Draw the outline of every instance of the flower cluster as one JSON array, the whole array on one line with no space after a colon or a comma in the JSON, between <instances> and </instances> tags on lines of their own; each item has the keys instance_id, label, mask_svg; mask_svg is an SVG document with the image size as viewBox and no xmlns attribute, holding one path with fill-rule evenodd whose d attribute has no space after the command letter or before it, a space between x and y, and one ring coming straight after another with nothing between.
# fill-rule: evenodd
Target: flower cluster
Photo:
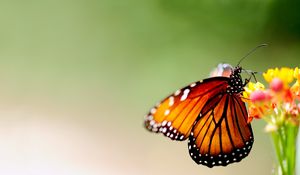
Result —
<instances>
[{"instance_id":1,"label":"flower cluster","mask_svg":"<svg viewBox=\"0 0 300 175\"><path fill-rule=\"evenodd\" d=\"M243 94L244 98L249 100L247 100L249 107L249 118L248 122L251 122L253 118L259 119L262 118L266 120L268 124L266 127L266 131L273 131L277 129L283 122L288 122L299 126L300 112L300 102L299 104L300 96L300 69L298 68L293 69L284 67L279 69L278 68L272 69L268 69L263 75L264 79L269 83L268 89L262 84L258 82L256 83L249 83L248 87L245 87L245 90Z\"/></svg>"}]
</instances>

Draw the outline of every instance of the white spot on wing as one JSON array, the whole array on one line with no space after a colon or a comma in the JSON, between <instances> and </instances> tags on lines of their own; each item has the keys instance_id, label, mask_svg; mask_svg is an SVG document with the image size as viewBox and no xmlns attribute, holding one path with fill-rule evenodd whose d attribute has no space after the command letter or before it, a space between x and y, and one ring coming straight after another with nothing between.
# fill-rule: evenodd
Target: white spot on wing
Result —
<instances>
[{"instance_id":1,"label":"white spot on wing","mask_svg":"<svg viewBox=\"0 0 300 175\"><path fill-rule=\"evenodd\" d=\"M184 94L182 95L180 100L183 101L187 98L187 94Z\"/></svg>"},{"instance_id":2,"label":"white spot on wing","mask_svg":"<svg viewBox=\"0 0 300 175\"><path fill-rule=\"evenodd\" d=\"M196 86L196 83L192 83L191 85L190 83L190 87L192 87Z\"/></svg>"},{"instance_id":3,"label":"white spot on wing","mask_svg":"<svg viewBox=\"0 0 300 175\"><path fill-rule=\"evenodd\" d=\"M183 95L182 95L180 100L183 101L187 98L190 91L189 89L185 89L183 93Z\"/></svg>"},{"instance_id":4,"label":"white spot on wing","mask_svg":"<svg viewBox=\"0 0 300 175\"><path fill-rule=\"evenodd\" d=\"M167 115L171 112L169 111L171 110L167 109L164 114L165 115Z\"/></svg>"},{"instance_id":5,"label":"white spot on wing","mask_svg":"<svg viewBox=\"0 0 300 175\"><path fill-rule=\"evenodd\" d=\"M167 124L168 128L169 127L171 126L171 122L169 121Z\"/></svg>"},{"instance_id":6,"label":"white spot on wing","mask_svg":"<svg viewBox=\"0 0 300 175\"><path fill-rule=\"evenodd\" d=\"M148 118L148 120L153 120L153 116L151 115L149 115Z\"/></svg>"},{"instance_id":7,"label":"white spot on wing","mask_svg":"<svg viewBox=\"0 0 300 175\"><path fill-rule=\"evenodd\" d=\"M191 91L189 89L185 89L183 93L186 94L187 94Z\"/></svg>"},{"instance_id":8,"label":"white spot on wing","mask_svg":"<svg viewBox=\"0 0 300 175\"><path fill-rule=\"evenodd\" d=\"M172 106L174 103L174 97L172 96L170 97L169 98L169 106Z\"/></svg>"},{"instance_id":9,"label":"white spot on wing","mask_svg":"<svg viewBox=\"0 0 300 175\"><path fill-rule=\"evenodd\" d=\"M150 120L150 125L154 125L155 123L155 121L153 119L151 122Z\"/></svg>"},{"instance_id":10,"label":"white spot on wing","mask_svg":"<svg viewBox=\"0 0 300 175\"><path fill-rule=\"evenodd\" d=\"M180 94L181 90L177 90L174 94L176 96Z\"/></svg>"},{"instance_id":11,"label":"white spot on wing","mask_svg":"<svg viewBox=\"0 0 300 175\"><path fill-rule=\"evenodd\" d=\"M156 108L152 108L150 112L151 114L155 114L156 112Z\"/></svg>"}]
</instances>

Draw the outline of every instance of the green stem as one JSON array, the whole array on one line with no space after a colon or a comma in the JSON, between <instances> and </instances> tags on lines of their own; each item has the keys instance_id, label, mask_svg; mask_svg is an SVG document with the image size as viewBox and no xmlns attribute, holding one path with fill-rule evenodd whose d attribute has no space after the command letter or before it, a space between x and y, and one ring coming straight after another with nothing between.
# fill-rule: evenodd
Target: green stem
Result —
<instances>
[{"instance_id":1,"label":"green stem","mask_svg":"<svg viewBox=\"0 0 300 175\"><path fill-rule=\"evenodd\" d=\"M279 165L280 169L281 169L282 175L294 175L295 171L296 147L296 142L298 130L298 126L295 125L288 122L286 122L279 126L279 127L276 131L272 132L272 136L275 150Z\"/></svg>"},{"instance_id":2,"label":"green stem","mask_svg":"<svg viewBox=\"0 0 300 175\"><path fill-rule=\"evenodd\" d=\"M282 145L281 149L282 147L281 153L282 151L283 160L284 162L283 163L285 170L285 171L287 175L291 175L289 167L289 146L287 141L288 139L288 135L287 135L289 128L285 125L287 124L283 123L281 129L280 127L280 132L282 144Z\"/></svg>"},{"instance_id":3,"label":"green stem","mask_svg":"<svg viewBox=\"0 0 300 175\"><path fill-rule=\"evenodd\" d=\"M296 143L298 127L294 125L290 124L287 124L287 131L286 135L287 139L286 144L287 142L286 149L287 163L289 175L290 173L291 175L295 173L295 167L296 149Z\"/></svg>"},{"instance_id":4,"label":"green stem","mask_svg":"<svg viewBox=\"0 0 300 175\"><path fill-rule=\"evenodd\" d=\"M283 174L286 174L284 173L283 158L281 154L281 149L280 147L281 143L279 135L279 133L277 130L276 132L272 132L272 136L275 149L275 150L279 164L280 167Z\"/></svg>"}]
</instances>

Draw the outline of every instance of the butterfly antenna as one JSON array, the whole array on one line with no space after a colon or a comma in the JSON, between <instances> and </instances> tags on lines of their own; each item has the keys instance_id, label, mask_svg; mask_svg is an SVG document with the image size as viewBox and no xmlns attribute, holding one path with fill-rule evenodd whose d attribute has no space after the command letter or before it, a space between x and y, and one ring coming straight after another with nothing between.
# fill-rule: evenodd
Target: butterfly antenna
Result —
<instances>
[{"instance_id":1,"label":"butterfly antenna","mask_svg":"<svg viewBox=\"0 0 300 175\"><path fill-rule=\"evenodd\" d=\"M258 82L255 75L257 72L251 72L251 74L253 77L256 83L257 82Z\"/></svg>"},{"instance_id":2,"label":"butterfly antenna","mask_svg":"<svg viewBox=\"0 0 300 175\"><path fill-rule=\"evenodd\" d=\"M256 83L257 81L255 74L260 73L260 72L253 71L244 69L242 69L242 71L247 73L249 75L249 79L246 81L250 81L253 76L254 79Z\"/></svg>"},{"instance_id":3,"label":"butterfly antenna","mask_svg":"<svg viewBox=\"0 0 300 175\"><path fill-rule=\"evenodd\" d=\"M238 67L240 63L247 57L255 51L260 48L263 47L267 46L267 44L263 44L259 45L254 48L248 52L245 56L241 58L237 65Z\"/></svg>"}]
</instances>

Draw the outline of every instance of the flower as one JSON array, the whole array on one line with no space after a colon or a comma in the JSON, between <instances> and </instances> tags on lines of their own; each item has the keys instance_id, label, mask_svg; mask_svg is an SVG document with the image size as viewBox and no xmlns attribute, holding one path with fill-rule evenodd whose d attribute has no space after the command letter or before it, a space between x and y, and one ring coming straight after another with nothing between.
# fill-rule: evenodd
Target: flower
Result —
<instances>
[{"instance_id":1,"label":"flower","mask_svg":"<svg viewBox=\"0 0 300 175\"><path fill-rule=\"evenodd\" d=\"M250 98L250 94L255 91L258 90L264 90L265 88L263 84L259 82L254 83L250 82L249 81L248 85L249 86L244 88L245 90L243 94L243 97L247 99L248 99Z\"/></svg>"},{"instance_id":2,"label":"flower","mask_svg":"<svg viewBox=\"0 0 300 175\"><path fill-rule=\"evenodd\" d=\"M281 79L284 83L284 84L288 84L292 82L294 79L294 70L286 67L285 67L278 69L279 68L272 69L268 69L267 72L263 73L263 76L265 80L269 83L275 78L277 78Z\"/></svg>"},{"instance_id":3,"label":"flower","mask_svg":"<svg viewBox=\"0 0 300 175\"><path fill-rule=\"evenodd\" d=\"M266 101L267 96L265 92L261 90L256 90L250 94L250 100L253 102L264 102L265 99Z\"/></svg>"},{"instance_id":4,"label":"flower","mask_svg":"<svg viewBox=\"0 0 300 175\"><path fill-rule=\"evenodd\" d=\"M298 79L296 80L299 81L300 81L300 70L297 66L294 70L294 78Z\"/></svg>"},{"instance_id":5,"label":"flower","mask_svg":"<svg viewBox=\"0 0 300 175\"><path fill-rule=\"evenodd\" d=\"M273 91L278 92L282 90L283 90L284 86L283 81L280 79L276 77L271 81L270 86L270 87Z\"/></svg>"},{"instance_id":6,"label":"flower","mask_svg":"<svg viewBox=\"0 0 300 175\"><path fill-rule=\"evenodd\" d=\"M245 87L245 92L244 90L243 96L248 104L249 113L248 116L248 123L250 123L253 119L254 118L258 119L262 117L266 110L267 110L271 107L265 103L265 100L269 99L269 95L266 90L265 92L265 87L262 83L258 82L255 83L249 82L248 87Z\"/></svg>"},{"instance_id":7,"label":"flower","mask_svg":"<svg viewBox=\"0 0 300 175\"><path fill-rule=\"evenodd\" d=\"M249 83L245 90L243 94L244 98L249 99L246 101L248 104L249 117L248 122L251 122L253 118L259 119L264 118L270 124L271 128L279 128L279 126L273 127L274 124L280 125L283 122L290 121L285 119L283 116L288 116L288 118L294 117L292 121L299 121L294 119L296 115L299 118L300 111L297 102L296 98L300 100L300 69L298 68L293 69L285 67L282 68L268 69L263 75L265 79L269 85L267 88L260 82L254 83ZM275 118L275 124L274 121L274 116L283 115L278 119ZM292 82L296 79L296 82L291 86ZM267 129L268 131L272 131L272 129Z\"/></svg>"},{"instance_id":8,"label":"flower","mask_svg":"<svg viewBox=\"0 0 300 175\"><path fill-rule=\"evenodd\" d=\"M295 69L285 67L281 68L269 69L262 75L268 84L265 89L264 84L258 83L249 83L244 92L243 93L244 98L247 99L248 107L248 122L250 122L254 119L262 119L266 121L265 131L271 134L274 145L276 155L279 163L278 174L294 174L295 170L295 157L297 145L296 143L298 131L300 123L300 70L297 66Z\"/></svg>"},{"instance_id":9,"label":"flower","mask_svg":"<svg viewBox=\"0 0 300 175\"><path fill-rule=\"evenodd\" d=\"M294 70L294 78L296 78L296 81L291 88L292 93L294 93L297 99L298 98L300 101L300 70L297 66Z\"/></svg>"}]
</instances>

